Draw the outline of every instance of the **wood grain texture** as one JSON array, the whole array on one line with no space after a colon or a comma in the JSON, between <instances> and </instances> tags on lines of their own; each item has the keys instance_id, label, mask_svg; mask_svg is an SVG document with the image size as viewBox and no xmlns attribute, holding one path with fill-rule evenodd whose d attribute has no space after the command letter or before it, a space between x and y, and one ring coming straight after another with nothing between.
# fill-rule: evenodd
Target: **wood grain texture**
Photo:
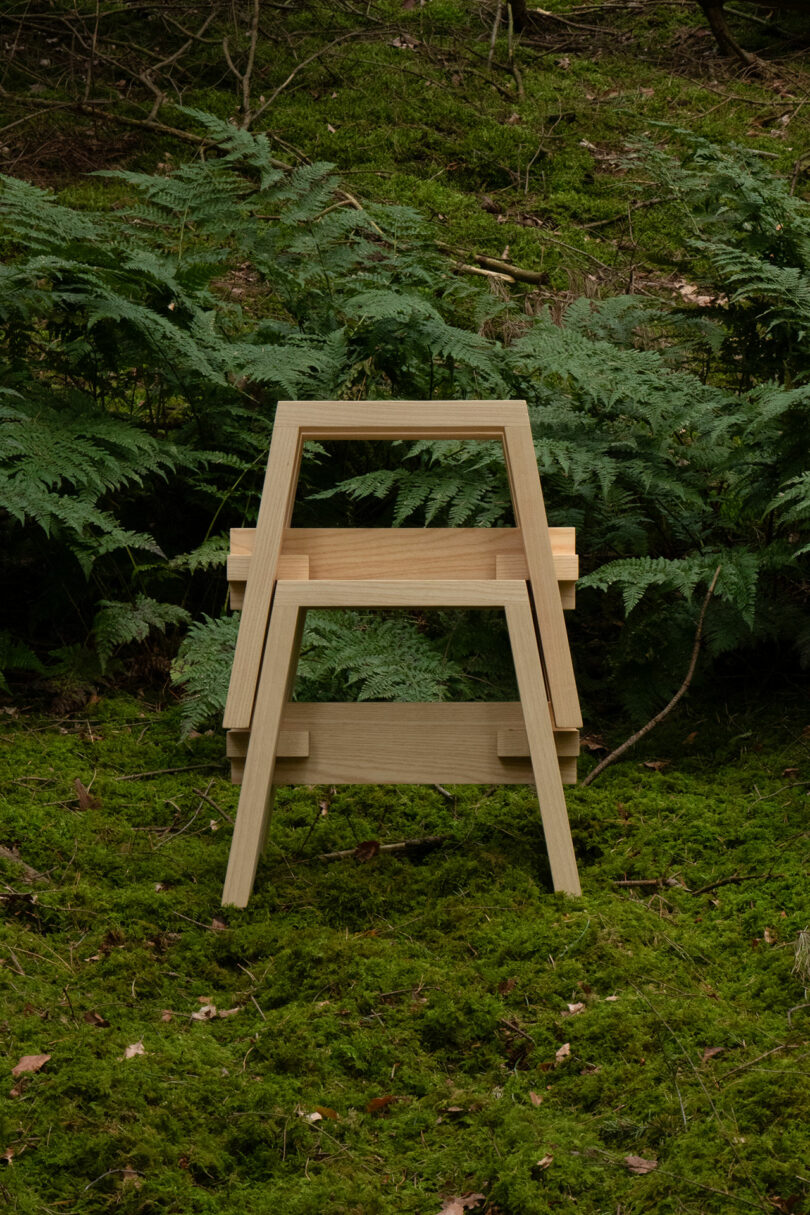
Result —
<instances>
[{"instance_id":1,"label":"wood grain texture","mask_svg":"<svg viewBox=\"0 0 810 1215\"><path fill-rule=\"evenodd\" d=\"M247 581L223 722L225 728L248 728L251 724L254 702L273 596L275 574L279 559L284 530L290 524L301 454L301 442L297 427L278 420L274 426L257 525L254 552L256 574Z\"/></svg>"},{"instance_id":2,"label":"wood grain texture","mask_svg":"<svg viewBox=\"0 0 810 1215\"><path fill-rule=\"evenodd\" d=\"M303 627L303 613L294 605L276 604L273 609L267 641L267 649L259 683L242 784L222 899L223 905L246 906L252 890L259 858L269 826L273 796L273 775L284 707L291 695Z\"/></svg>"},{"instance_id":3,"label":"wood grain texture","mask_svg":"<svg viewBox=\"0 0 810 1215\"><path fill-rule=\"evenodd\" d=\"M519 702L491 703L314 703L294 702L284 706L274 779L274 784L394 784L473 783L534 784L534 778L522 709ZM565 783L575 783L579 740L577 731L558 731L553 738L558 764ZM239 784L249 733L232 730L227 737L227 752L232 761L232 779ZM301 737L308 738L308 752L295 757L290 742Z\"/></svg>"},{"instance_id":4,"label":"wood grain texture","mask_svg":"<svg viewBox=\"0 0 810 1215\"><path fill-rule=\"evenodd\" d=\"M532 765L554 889L578 896L581 890L563 790L558 776L554 738L539 653L537 647L533 616L527 588L523 583L524 601L507 603L505 610Z\"/></svg>"},{"instance_id":5,"label":"wood grain texture","mask_svg":"<svg viewBox=\"0 0 810 1215\"><path fill-rule=\"evenodd\" d=\"M243 608L225 716L234 779L243 782L222 902L246 906L269 821L274 786L280 783L535 783L555 890L581 893L561 782L575 782L580 715L562 608L572 605L578 566L573 528L548 528L525 402L454 402L282 402L278 407L256 529L234 529L228 567L233 603ZM505 608L521 701L517 704L290 704L306 609L318 607L391 608L404 607ZM462 438L502 440L518 527L503 529L291 529L290 522L305 439Z\"/></svg>"},{"instance_id":6,"label":"wood grain texture","mask_svg":"<svg viewBox=\"0 0 810 1215\"><path fill-rule=\"evenodd\" d=\"M463 579L442 580L384 580L380 579L278 581L274 600L280 604L295 604L308 608L334 607L377 608L416 606L425 608L444 607L475 608L503 607L509 602L519 601L525 593L526 582L514 580Z\"/></svg>"},{"instance_id":7,"label":"wood grain texture","mask_svg":"<svg viewBox=\"0 0 810 1215\"><path fill-rule=\"evenodd\" d=\"M525 402L511 401L374 401L352 402L317 401L279 403L276 418L286 424L298 426L303 439L477 439L500 439L506 425L526 418Z\"/></svg>"},{"instance_id":8,"label":"wood grain texture","mask_svg":"<svg viewBox=\"0 0 810 1215\"><path fill-rule=\"evenodd\" d=\"M583 725L565 624L556 583L553 558L545 509L527 411L523 425L510 425L505 428L504 447L516 521L522 532L534 606L542 649L543 665L546 672L556 723L563 727L577 728Z\"/></svg>"},{"instance_id":9,"label":"wood grain texture","mask_svg":"<svg viewBox=\"0 0 810 1215\"><path fill-rule=\"evenodd\" d=\"M294 561L299 558L309 559L309 573L302 576L314 579L412 578L417 571L420 578L528 578L528 567L524 556L522 532L514 528L452 528L350 529L343 528L287 529L284 533L277 572L277 578L296 578ZM549 528L554 564L562 606L573 608L579 563L575 548L575 528ZM231 528L231 546L227 566L231 607L238 610L242 605L255 542L255 529Z\"/></svg>"}]
</instances>

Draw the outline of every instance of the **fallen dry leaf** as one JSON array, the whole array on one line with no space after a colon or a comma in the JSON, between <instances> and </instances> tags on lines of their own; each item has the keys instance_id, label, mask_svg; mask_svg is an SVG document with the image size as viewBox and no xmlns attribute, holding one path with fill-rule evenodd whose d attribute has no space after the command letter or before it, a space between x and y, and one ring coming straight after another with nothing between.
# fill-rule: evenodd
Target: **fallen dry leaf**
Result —
<instances>
[{"instance_id":1,"label":"fallen dry leaf","mask_svg":"<svg viewBox=\"0 0 810 1215\"><path fill-rule=\"evenodd\" d=\"M7 1165L11 1165L15 1154L15 1149L12 1147L8 1147L0 1156L0 1160L4 1160Z\"/></svg>"},{"instance_id":2,"label":"fallen dry leaf","mask_svg":"<svg viewBox=\"0 0 810 1215\"><path fill-rule=\"evenodd\" d=\"M611 995L606 997L605 998L606 1002L614 1002L618 1001L620 997L617 995Z\"/></svg>"},{"instance_id":3,"label":"fallen dry leaf","mask_svg":"<svg viewBox=\"0 0 810 1215\"><path fill-rule=\"evenodd\" d=\"M128 1045L125 1049L122 1059L126 1060L146 1054L146 1052L142 1041L141 1041Z\"/></svg>"},{"instance_id":4,"label":"fallen dry leaf","mask_svg":"<svg viewBox=\"0 0 810 1215\"><path fill-rule=\"evenodd\" d=\"M670 765L672 761L668 759L661 760L656 760L644 761L642 765L640 765L650 770L661 771Z\"/></svg>"},{"instance_id":5,"label":"fallen dry leaf","mask_svg":"<svg viewBox=\"0 0 810 1215\"><path fill-rule=\"evenodd\" d=\"M38 1072L51 1058L51 1054L39 1054L37 1055L26 1055L21 1057L18 1062L12 1069L11 1075L15 1077L28 1073Z\"/></svg>"},{"instance_id":6,"label":"fallen dry leaf","mask_svg":"<svg viewBox=\"0 0 810 1215\"><path fill-rule=\"evenodd\" d=\"M543 1097L534 1091L529 1091L529 1097L532 1105L536 1107L542 1104L543 1101Z\"/></svg>"},{"instance_id":7,"label":"fallen dry leaf","mask_svg":"<svg viewBox=\"0 0 810 1215\"><path fill-rule=\"evenodd\" d=\"M203 1004L201 1008L191 1014L191 1019L202 1021L211 1020L217 1016L217 1010L215 1005L211 1004Z\"/></svg>"},{"instance_id":8,"label":"fallen dry leaf","mask_svg":"<svg viewBox=\"0 0 810 1215\"><path fill-rule=\"evenodd\" d=\"M568 1003L567 1007L568 1011L564 1016L574 1016L585 1011L586 1005L582 1002L578 1002L576 1003Z\"/></svg>"},{"instance_id":9,"label":"fallen dry leaf","mask_svg":"<svg viewBox=\"0 0 810 1215\"><path fill-rule=\"evenodd\" d=\"M540 1170L546 1170L553 1162L554 1157L550 1154L547 1154L538 1161L534 1167Z\"/></svg>"},{"instance_id":10,"label":"fallen dry leaf","mask_svg":"<svg viewBox=\"0 0 810 1215\"><path fill-rule=\"evenodd\" d=\"M800 773L800 769L797 767L787 767L782 770L781 775L784 778L790 778L797 777Z\"/></svg>"},{"instance_id":11,"label":"fallen dry leaf","mask_svg":"<svg viewBox=\"0 0 810 1215\"><path fill-rule=\"evenodd\" d=\"M320 1106L316 1106L314 1111L320 1114L322 1118L326 1118L332 1120L338 1120L339 1116L337 1112L330 1107Z\"/></svg>"},{"instance_id":12,"label":"fallen dry leaf","mask_svg":"<svg viewBox=\"0 0 810 1215\"><path fill-rule=\"evenodd\" d=\"M75 778L74 782L74 786L79 804L79 807L82 811L90 809L99 809L101 806L101 799L91 794L89 788L85 786L79 778Z\"/></svg>"},{"instance_id":13,"label":"fallen dry leaf","mask_svg":"<svg viewBox=\"0 0 810 1215\"><path fill-rule=\"evenodd\" d=\"M505 995L510 993L515 988L517 981L515 978L509 978L500 982L497 989L500 994Z\"/></svg>"},{"instance_id":14,"label":"fallen dry leaf","mask_svg":"<svg viewBox=\"0 0 810 1215\"><path fill-rule=\"evenodd\" d=\"M555 1056L557 1063L561 1062L570 1056L571 1052L569 1043L565 1043L557 1050Z\"/></svg>"},{"instance_id":15,"label":"fallen dry leaf","mask_svg":"<svg viewBox=\"0 0 810 1215\"><path fill-rule=\"evenodd\" d=\"M224 1010L219 1010L217 1015L221 1018L229 1017L237 1014L242 1011L242 1006L237 1006L230 1009Z\"/></svg>"},{"instance_id":16,"label":"fallen dry leaf","mask_svg":"<svg viewBox=\"0 0 810 1215\"><path fill-rule=\"evenodd\" d=\"M771 931L767 926L763 931L763 938L766 944L774 944L776 939L775 935Z\"/></svg>"},{"instance_id":17,"label":"fallen dry leaf","mask_svg":"<svg viewBox=\"0 0 810 1215\"><path fill-rule=\"evenodd\" d=\"M122 1171L122 1182L124 1186L131 1185L136 1188L140 1188L142 1184L142 1180L140 1174L127 1165Z\"/></svg>"},{"instance_id":18,"label":"fallen dry leaf","mask_svg":"<svg viewBox=\"0 0 810 1215\"><path fill-rule=\"evenodd\" d=\"M227 923L219 917L214 917L211 922L211 927L213 931L225 931L228 927Z\"/></svg>"},{"instance_id":19,"label":"fallen dry leaf","mask_svg":"<svg viewBox=\"0 0 810 1215\"><path fill-rule=\"evenodd\" d=\"M700 1062L704 1063L710 1059L723 1052L724 1048L722 1047L708 1047L704 1049Z\"/></svg>"},{"instance_id":20,"label":"fallen dry leaf","mask_svg":"<svg viewBox=\"0 0 810 1215\"><path fill-rule=\"evenodd\" d=\"M96 1011L88 1011L83 1014L83 1020L87 1023L99 1027L109 1027L109 1021L107 1020Z\"/></svg>"},{"instance_id":21,"label":"fallen dry leaf","mask_svg":"<svg viewBox=\"0 0 810 1215\"><path fill-rule=\"evenodd\" d=\"M657 1168L658 1160L648 1160L635 1155L630 1155L624 1158L624 1162L629 1171L635 1174L642 1175L651 1172Z\"/></svg>"},{"instance_id":22,"label":"fallen dry leaf","mask_svg":"<svg viewBox=\"0 0 810 1215\"><path fill-rule=\"evenodd\" d=\"M469 1210L473 1210L487 1201L485 1195L476 1193L469 1193L464 1195L451 1197L444 1200L444 1204L438 1215L462 1215Z\"/></svg>"},{"instance_id":23,"label":"fallen dry leaf","mask_svg":"<svg viewBox=\"0 0 810 1215\"><path fill-rule=\"evenodd\" d=\"M161 1021L167 1023L172 1021L173 1017L173 1012L170 1010L163 1010L161 1017Z\"/></svg>"},{"instance_id":24,"label":"fallen dry leaf","mask_svg":"<svg viewBox=\"0 0 810 1215\"><path fill-rule=\"evenodd\" d=\"M356 847L354 851L354 858L361 862L365 862L370 860L377 856L380 850L380 841L372 839L372 840L361 841Z\"/></svg>"},{"instance_id":25,"label":"fallen dry leaf","mask_svg":"<svg viewBox=\"0 0 810 1215\"><path fill-rule=\"evenodd\" d=\"M377 1113L384 1109L390 1104L396 1100L395 1095L387 1095L372 1099L366 1106L366 1112L373 1113Z\"/></svg>"}]
</instances>

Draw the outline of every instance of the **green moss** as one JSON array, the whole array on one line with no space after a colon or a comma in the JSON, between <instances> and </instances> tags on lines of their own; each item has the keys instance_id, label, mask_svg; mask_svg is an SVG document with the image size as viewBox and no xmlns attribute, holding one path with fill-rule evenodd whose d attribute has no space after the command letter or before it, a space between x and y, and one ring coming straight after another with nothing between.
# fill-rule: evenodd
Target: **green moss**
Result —
<instances>
[{"instance_id":1,"label":"green moss","mask_svg":"<svg viewBox=\"0 0 810 1215\"><path fill-rule=\"evenodd\" d=\"M721 1212L777 1195L807 1203L803 1130L810 1116L803 979L793 972L795 940L810 920L806 882L806 789L781 772L807 764L808 743L794 721L779 721L751 752L727 737L739 724L698 725L698 741L682 746L683 722L656 741L673 761L664 771L645 771L638 755L567 797L586 892L578 902L552 894L531 790L457 787L453 804L431 788L340 788L324 819L317 788L280 790L271 841L249 909L220 911L219 897L238 791L226 780L220 736L177 743L177 712L157 713L137 700L110 697L77 720L6 719L2 841L47 878L28 886L17 863L3 860L5 920L0 941L6 1057L48 1052L52 1059L3 1103L2 1146L15 1152L0 1182L8 1209L17 1212L276 1212L432 1212L447 1193L484 1192L503 1215L547 1212L575 1202L582 1211ZM310 859L368 837L397 838L445 834L443 847L409 857L383 854L368 864ZM633 1176L622 1162L629 1154L659 1161L655 1172ZM615 886L618 878L674 878L659 890ZM82 811L76 795L77 776L100 803ZM205 1002L235 1014L194 1020ZM751 874L750 880L688 893L726 877ZM146 1053L123 1058L134 1042Z\"/></svg>"}]
</instances>

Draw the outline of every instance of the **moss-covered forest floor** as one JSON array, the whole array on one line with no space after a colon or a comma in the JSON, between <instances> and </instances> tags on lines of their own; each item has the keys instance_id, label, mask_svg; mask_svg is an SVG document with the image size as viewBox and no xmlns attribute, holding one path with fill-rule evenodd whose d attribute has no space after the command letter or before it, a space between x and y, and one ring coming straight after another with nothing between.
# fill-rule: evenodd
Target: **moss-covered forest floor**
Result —
<instances>
[{"instance_id":1,"label":"moss-covered forest floor","mask_svg":"<svg viewBox=\"0 0 810 1215\"><path fill-rule=\"evenodd\" d=\"M245 912L218 906L238 790L229 784L218 735L179 744L177 710L157 711L142 699L112 696L62 720L6 712L2 729L3 847L2 873L0 959L6 1090L2 1096L3 1202L19 1214L107 1212L438 1214L452 1197L480 1195L464 1209L525 1215L570 1208L586 1212L806 1211L808 1194L810 902L807 886L810 729L804 714L682 716L654 744L567 797L585 893L580 901L552 895L535 803L528 789L461 788L312 788L283 791L252 902ZM369 839L392 842L426 836L442 842L368 860L321 858ZM36 1072L8 1074L23 1056L49 1056Z\"/></svg>"},{"instance_id":2,"label":"moss-covered forest floor","mask_svg":"<svg viewBox=\"0 0 810 1215\"><path fill-rule=\"evenodd\" d=\"M249 909L218 907L238 793L227 776L220 733L179 743L179 713L105 688L71 717L38 716L21 696L5 698L0 759L0 1020L8 1066L0 1104L0 1202L17 1215L237 1215L462 1215L539 1215L567 1208L589 1214L810 1212L810 894L807 887L810 714L769 701L740 712L690 705L591 787L566 792L585 893L576 901L553 895L532 792L488 788L285 790ZM744 21L735 28L769 66L755 74L720 59L694 3L581 4L563 0L510 50L502 26L491 69L486 65L494 9L433 0L427 5L331 6L314 34L311 10L273 8L252 69L254 100L274 98L254 129L267 131L280 158L332 160L357 198L416 206L459 262L487 254L545 276L540 284L493 282L493 289L524 296L527 311L576 297L638 290L689 302L696 294L670 198L632 164L638 138L677 148L683 131L756 149L806 197L810 77L806 21L786 12L778 29ZM114 206L118 187L86 174L104 167L172 168L196 152L180 139L70 108L70 75L58 75L59 46L12 34L30 6L10 4L2 18L7 57L0 106L0 170L49 184L75 206ZM236 114L240 88L215 38L179 64L160 122L193 127L170 103ZM145 113L134 59L98 68L106 112L138 121ZM367 860L320 858L370 839L388 843L430 836L441 842ZM244 69L245 26L232 35L231 53Z\"/></svg>"}]
</instances>

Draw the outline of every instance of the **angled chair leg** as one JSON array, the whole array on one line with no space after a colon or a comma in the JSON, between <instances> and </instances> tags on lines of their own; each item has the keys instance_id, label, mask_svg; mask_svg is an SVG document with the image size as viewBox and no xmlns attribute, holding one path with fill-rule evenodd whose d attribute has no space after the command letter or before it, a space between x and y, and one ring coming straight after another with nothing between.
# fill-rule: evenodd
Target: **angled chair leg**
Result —
<instances>
[{"instance_id":1,"label":"angled chair leg","mask_svg":"<svg viewBox=\"0 0 810 1215\"><path fill-rule=\"evenodd\" d=\"M504 606L525 724L554 889L576 896L582 895L557 759L552 725L531 606L527 591L524 602L507 602Z\"/></svg>"},{"instance_id":2,"label":"angled chair leg","mask_svg":"<svg viewBox=\"0 0 810 1215\"><path fill-rule=\"evenodd\" d=\"M268 831L273 798L273 779L282 713L290 696L295 676L305 613L294 604L275 604L271 613L263 664L251 726L244 773L222 900L223 905L246 907L252 890L259 859Z\"/></svg>"}]
</instances>

